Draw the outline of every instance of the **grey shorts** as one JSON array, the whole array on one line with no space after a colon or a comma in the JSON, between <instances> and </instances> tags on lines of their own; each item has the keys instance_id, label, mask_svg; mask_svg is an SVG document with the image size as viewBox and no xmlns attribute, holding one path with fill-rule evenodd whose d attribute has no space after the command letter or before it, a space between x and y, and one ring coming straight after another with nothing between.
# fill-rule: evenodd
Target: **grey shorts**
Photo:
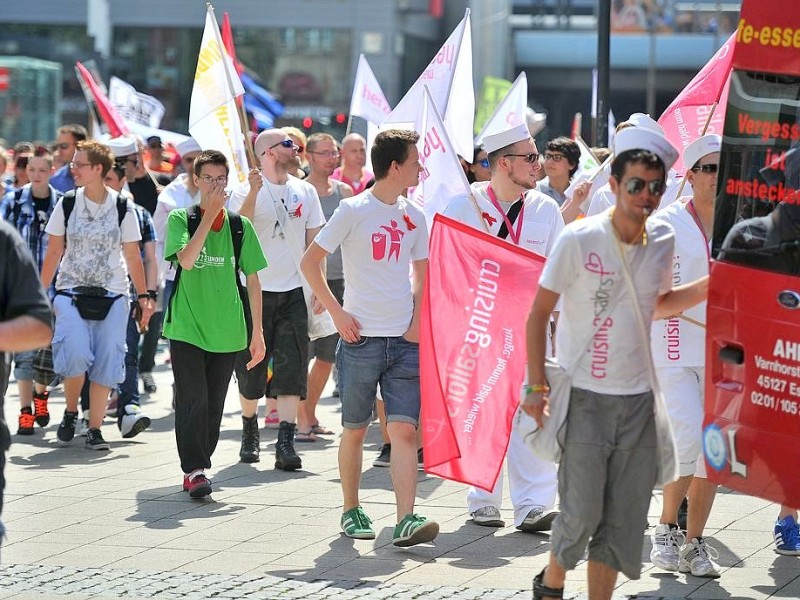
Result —
<instances>
[{"instance_id":1,"label":"grey shorts","mask_svg":"<svg viewBox=\"0 0 800 600\"><path fill-rule=\"evenodd\" d=\"M573 388L567 417L565 446L559 468L558 482L561 511L554 524L551 538L553 554L565 569L573 569L582 557L587 546L589 560L606 564L632 580L640 577L644 534L647 524L647 515L656 478L656 433L652 392L633 395L609 395Z\"/></svg>"},{"instance_id":2,"label":"grey shorts","mask_svg":"<svg viewBox=\"0 0 800 600\"><path fill-rule=\"evenodd\" d=\"M335 334L314 340L309 343L309 361L315 357L325 362L334 363L335 359L336 349L339 339L338 333L333 333ZM344 280L326 280L333 294L336 298L341 306L343 304L344 284Z\"/></svg>"}]
</instances>

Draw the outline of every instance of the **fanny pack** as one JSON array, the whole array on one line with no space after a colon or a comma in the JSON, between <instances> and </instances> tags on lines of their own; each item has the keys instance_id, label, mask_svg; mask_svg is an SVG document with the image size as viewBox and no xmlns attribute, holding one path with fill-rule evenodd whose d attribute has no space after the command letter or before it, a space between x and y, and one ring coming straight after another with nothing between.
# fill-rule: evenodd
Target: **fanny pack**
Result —
<instances>
[{"instance_id":1,"label":"fanny pack","mask_svg":"<svg viewBox=\"0 0 800 600\"><path fill-rule=\"evenodd\" d=\"M86 320L100 321L106 318L112 306L116 300L122 297L122 293L111 296L107 295L108 291L103 287L81 286L72 289L72 291L58 291L56 295L62 295L71 297L72 303L77 309L81 317Z\"/></svg>"}]
</instances>

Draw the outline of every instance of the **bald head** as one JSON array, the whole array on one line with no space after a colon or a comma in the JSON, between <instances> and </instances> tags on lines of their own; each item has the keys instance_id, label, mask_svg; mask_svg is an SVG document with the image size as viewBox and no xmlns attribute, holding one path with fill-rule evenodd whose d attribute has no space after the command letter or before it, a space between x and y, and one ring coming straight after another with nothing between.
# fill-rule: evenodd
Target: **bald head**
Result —
<instances>
[{"instance_id":1,"label":"bald head","mask_svg":"<svg viewBox=\"0 0 800 600\"><path fill-rule=\"evenodd\" d=\"M272 146L284 140L289 138L286 132L280 129L269 129L261 132L257 137L254 144L254 151L258 157L262 157L267 150Z\"/></svg>"},{"instance_id":2,"label":"bald head","mask_svg":"<svg viewBox=\"0 0 800 600\"><path fill-rule=\"evenodd\" d=\"M351 168L362 169L366 163L366 141L360 134L353 133L344 137L342 141L342 149L341 154L343 166L346 169Z\"/></svg>"}]
</instances>

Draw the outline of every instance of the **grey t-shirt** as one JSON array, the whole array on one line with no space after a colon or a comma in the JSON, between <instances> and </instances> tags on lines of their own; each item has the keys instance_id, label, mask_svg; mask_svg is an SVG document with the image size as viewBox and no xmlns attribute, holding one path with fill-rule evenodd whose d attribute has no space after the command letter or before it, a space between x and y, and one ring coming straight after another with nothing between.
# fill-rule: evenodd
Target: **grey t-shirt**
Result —
<instances>
[{"instance_id":1,"label":"grey t-shirt","mask_svg":"<svg viewBox=\"0 0 800 600\"><path fill-rule=\"evenodd\" d=\"M338 207L342 197L342 189L345 184L332 179L332 194L320 198L322 209L326 222L330 220L333 214ZM327 257L326 266L326 278L329 280L339 280L344 279L341 247L337 247L335 251Z\"/></svg>"}]
</instances>

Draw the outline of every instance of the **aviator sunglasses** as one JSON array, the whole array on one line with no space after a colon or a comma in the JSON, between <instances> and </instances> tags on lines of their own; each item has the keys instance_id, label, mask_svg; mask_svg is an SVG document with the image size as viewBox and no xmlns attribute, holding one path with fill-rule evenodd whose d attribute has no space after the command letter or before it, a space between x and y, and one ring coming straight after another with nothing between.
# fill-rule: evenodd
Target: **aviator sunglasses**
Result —
<instances>
[{"instance_id":1,"label":"aviator sunglasses","mask_svg":"<svg viewBox=\"0 0 800 600\"><path fill-rule=\"evenodd\" d=\"M624 182L620 181L620 185L631 195L638 195L646 186L649 193L655 196L661 196L664 192L666 188L666 182L662 179L647 181L637 177L633 177Z\"/></svg>"},{"instance_id":2,"label":"aviator sunglasses","mask_svg":"<svg viewBox=\"0 0 800 600\"><path fill-rule=\"evenodd\" d=\"M697 165L690 169L694 172L700 171L707 174L712 174L718 172L718 164L714 163L707 164Z\"/></svg>"}]
</instances>

